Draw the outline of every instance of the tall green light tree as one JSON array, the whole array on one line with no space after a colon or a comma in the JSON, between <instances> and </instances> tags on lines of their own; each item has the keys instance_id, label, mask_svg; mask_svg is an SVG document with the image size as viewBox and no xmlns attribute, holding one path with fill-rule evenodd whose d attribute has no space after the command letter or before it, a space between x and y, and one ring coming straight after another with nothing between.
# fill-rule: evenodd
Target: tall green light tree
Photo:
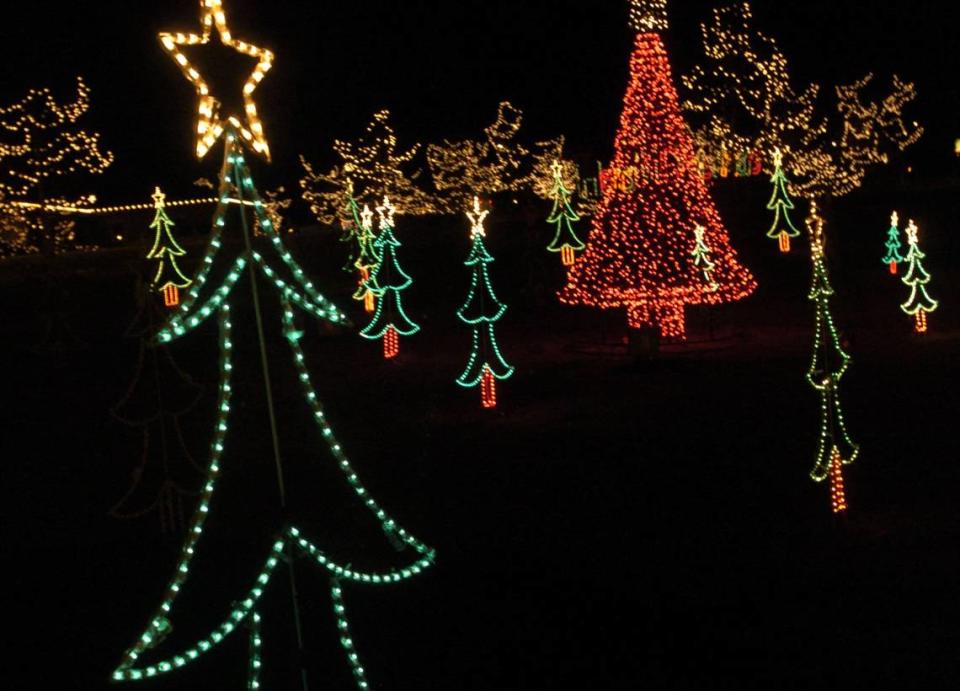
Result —
<instances>
[{"instance_id":1,"label":"tall green light tree","mask_svg":"<svg viewBox=\"0 0 960 691\"><path fill-rule=\"evenodd\" d=\"M497 297L491 285L488 267L494 260L486 248L484 241L486 234L484 223L490 211L481 209L479 198L475 198L472 212L466 213L472 224L471 233L472 242L470 254L464 264L472 270L470 291L465 302L458 312L459 319L473 328L472 348L467 366L456 382L465 388L481 387L482 407L489 409L495 408L497 404L496 382L506 380L513 376L515 369L506 362L500 350L495 333L495 325L502 317L508 308Z\"/></svg>"}]
</instances>

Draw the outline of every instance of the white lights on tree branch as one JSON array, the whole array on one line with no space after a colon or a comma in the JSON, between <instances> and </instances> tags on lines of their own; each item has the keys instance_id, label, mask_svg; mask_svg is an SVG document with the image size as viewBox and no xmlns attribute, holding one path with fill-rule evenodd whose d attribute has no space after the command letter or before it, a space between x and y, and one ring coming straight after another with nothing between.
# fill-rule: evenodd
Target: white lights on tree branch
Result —
<instances>
[{"instance_id":1,"label":"white lights on tree branch","mask_svg":"<svg viewBox=\"0 0 960 691\"><path fill-rule=\"evenodd\" d=\"M640 32L658 32L665 31L668 27L667 10L667 0L630 0L630 27L634 30Z\"/></svg>"}]
</instances>

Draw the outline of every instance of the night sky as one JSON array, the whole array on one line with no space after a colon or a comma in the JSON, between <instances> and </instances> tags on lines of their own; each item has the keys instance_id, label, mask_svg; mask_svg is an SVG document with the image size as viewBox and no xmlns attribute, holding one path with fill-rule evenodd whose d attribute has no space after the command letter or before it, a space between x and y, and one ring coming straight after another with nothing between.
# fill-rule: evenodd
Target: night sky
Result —
<instances>
[{"instance_id":1,"label":"night sky","mask_svg":"<svg viewBox=\"0 0 960 691\"><path fill-rule=\"evenodd\" d=\"M265 2L261 0L229 0L226 5L234 35L274 49L278 60L257 95L274 155L274 166L257 174L263 188L283 184L296 189L299 153L326 166L335 163L330 144L336 137L356 139L375 110L391 108L401 144L474 136L494 118L498 101L508 99L525 111L527 139L567 134L570 152L583 163L609 157L625 84L631 40L624 1L518 0L361 0L354 2ZM117 161L104 177L91 183L103 203L146 199L154 184L162 184L174 195L193 194L192 180L217 174L216 155L198 164L191 155L195 102L193 90L154 39L159 30L197 30L197 0L165 0L150 3L102 0L91 3L20 2L5 11L5 60L0 67L0 102L10 103L31 86L51 85L67 97L75 74L82 74L94 90L90 126L99 129ZM893 72L917 82L921 96L907 115L925 125L928 134L901 164L913 164L920 175L941 174L954 168L953 141L960 136L960 60L954 39L956 11L917 1L809 0L805 2L759 2L753 7L759 27L780 40L797 78L831 84L874 71L884 86ZM672 2L669 46L677 73L692 65L700 53L699 26L717 1ZM245 65L232 59L211 82L230 85L237 96Z\"/></svg>"}]
</instances>

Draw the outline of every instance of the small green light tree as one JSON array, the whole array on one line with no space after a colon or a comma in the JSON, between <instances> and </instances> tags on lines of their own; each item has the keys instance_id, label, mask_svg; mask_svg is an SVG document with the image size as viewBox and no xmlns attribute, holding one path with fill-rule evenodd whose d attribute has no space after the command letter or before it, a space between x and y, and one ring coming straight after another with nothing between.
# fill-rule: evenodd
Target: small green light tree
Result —
<instances>
[{"instance_id":1,"label":"small green light tree","mask_svg":"<svg viewBox=\"0 0 960 691\"><path fill-rule=\"evenodd\" d=\"M401 267L396 255L397 248L401 246L394 233L394 224L396 209L386 196L382 205L377 207L381 231L374 244L381 261L365 286L379 299L372 321L361 333L362 337L372 340L384 339L384 358L389 359L396 358L399 353L399 336L412 336L420 331L420 327L408 317L403 306L401 293L412 285L413 280Z\"/></svg>"},{"instance_id":2,"label":"small green light tree","mask_svg":"<svg viewBox=\"0 0 960 691\"><path fill-rule=\"evenodd\" d=\"M178 264L178 259L186 255L186 252L175 239L172 232L174 224L165 211L165 195L158 186L153 196L156 213L150 228L156 232L153 245L147 256L148 259L156 261L157 265L151 287L164 295L164 304L171 309L180 305L180 291L192 285L192 280L183 274Z\"/></svg>"},{"instance_id":3,"label":"small green light tree","mask_svg":"<svg viewBox=\"0 0 960 691\"><path fill-rule=\"evenodd\" d=\"M779 240L781 253L789 253L791 248L791 239L798 237L801 232L794 226L789 214L796 208L788 193L788 187L789 181L783 168L783 156L780 150L776 149L774 153L774 173L771 180L774 186L773 194L767 208L775 213L773 225L766 235L770 238Z\"/></svg>"},{"instance_id":4,"label":"small green light tree","mask_svg":"<svg viewBox=\"0 0 960 691\"><path fill-rule=\"evenodd\" d=\"M888 265L892 275L897 275L899 264L903 262L904 258L900 252L902 245L900 237L899 222L899 216L897 212L893 212L891 220L891 226L888 232L886 245L887 252L882 261Z\"/></svg>"},{"instance_id":5,"label":"small green light tree","mask_svg":"<svg viewBox=\"0 0 960 691\"><path fill-rule=\"evenodd\" d=\"M927 315L938 309L939 303L931 298L927 291L927 286L931 280L931 275L927 272L922 263L926 256L919 248L918 226L911 220L907 229L909 249L906 261L909 266L907 273L902 280L907 285L911 287L911 295L907 302L901 306L905 313L915 318L915 331L919 334L927 333L928 328Z\"/></svg>"},{"instance_id":6,"label":"small green light tree","mask_svg":"<svg viewBox=\"0 0 960 691\"><path fill-rule=\"evenodd\" d=\"M701 225L697 225L695 229L695 246L691 255L694 259L694 265L701 273L705 285L708 292L714 292L718 290L719 286L713 277L713 272L716 268L710 257L711 251L706 242L705 238L706 228Z\"/></svg>"},{"instance_id":7,"label":"small green light tree","mask_svg":"<svg viewBox=\"0 0 960 691\"><path fill-rule=\"evenodd\" d=\"M584 250L585 246L576 233L572 225L580 220L580 216L575 212L570 203L570 191L565 187L563 166L559 160L554 160L552 167L554 182L552 192L553 208L547 223L555 226L555 236L547 249L551 252L561 253L562 262L567 268L574 265L576 257L576 252Z\"/></svg>"}]
</instances>

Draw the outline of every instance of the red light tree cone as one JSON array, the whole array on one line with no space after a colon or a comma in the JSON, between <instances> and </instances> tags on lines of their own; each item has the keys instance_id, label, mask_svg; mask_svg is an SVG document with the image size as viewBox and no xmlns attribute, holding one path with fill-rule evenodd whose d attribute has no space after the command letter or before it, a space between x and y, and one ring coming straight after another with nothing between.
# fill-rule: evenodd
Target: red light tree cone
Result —
<instances>
[{"instance_id":1,"label":"red light tree cone","mask_svg":"<svg viewBox=\"0 0 960 691\"><path fill-rule=\"evenodd\" d=\"M481 393L482 405L484 409L492 409L497 407L497 400L496 383L497 381L489 367L485 368L481 384Z\"/></svg>"},{"instance_id":2,"label":"red light tree cone","mask_svg":"<svg viewBox=\"0 0 960 691\"><path fill-rule=\"evenodd\" d=\"M559 293L562 302L572 305L584 305L606 309L627 307L630 327L657 326L666 338L684 338L684 306L704 304L715 305L740 300L755 291L756 283L750 271L740 264L730 244L729 237L698 170L692 138L680 112L679 100L661 35L655 33L639 33L630 66L631 76L615 146L613 171L638 170L635 186L607 185L595 217L587 247L570 272L568 285ZM714 288L705 284L688 250L698 223L706 229L705 240L712 252Z\"/></svg>"}]
</instances>

